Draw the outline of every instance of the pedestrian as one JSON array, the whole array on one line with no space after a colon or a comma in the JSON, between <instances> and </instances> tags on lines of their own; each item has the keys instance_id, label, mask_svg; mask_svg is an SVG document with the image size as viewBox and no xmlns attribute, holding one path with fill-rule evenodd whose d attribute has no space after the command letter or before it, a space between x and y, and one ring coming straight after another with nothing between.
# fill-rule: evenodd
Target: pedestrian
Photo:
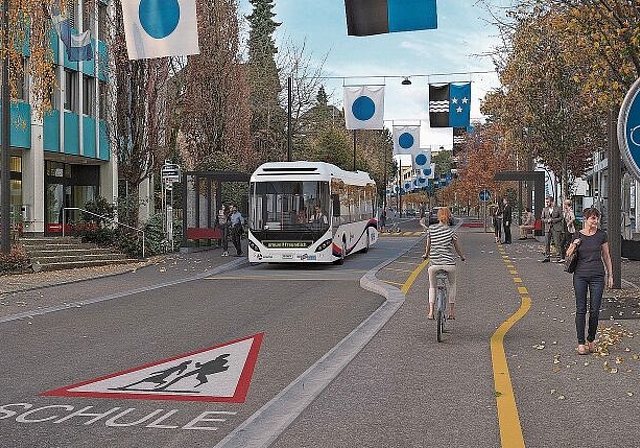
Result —
<instances>
[{"instance_id":1,"label":"pedestrian","mask_svg":"<svg viewBox=\"0 0 640 448\"><path fill-rule=\"evenodd\" d=\"M612 266L607 233L597 227L601 212L594 208L588 208L583 211L585 222L584 228L578 232L567 250L567 256L571 256L575 250L578 258L573 277L573 283L576 302L576 310L575 321L578 344L577 350L579 354L587 354L596 350L595 340L602 297L605 285L609 288L613 287L614 282L612 270ZM585 340L585 333L587 305L587 289L589 289L589 314L587 335Z\"/></svg>"},{"instance_id":2,"label":"pedestrian","mask_svg":"<svg viewBox=\"0 0 640 448\"><path fill-rule=\"evenodd\" d=\"M229 255L228 251L229 237L230 221L229 217L230 213L230 209L226 204L222 204L217 217L218 226L221 232L220 243L224 252L220 255L224 257Z\"/></svg>"},{"instance_id":3,"label":"pedestrian","mask_svg":"<svg viewBox=\"0 0 640 448\"><path fill-rule=\"evenodd\" d=\"M493 224L494 228L495 242L498 243L501 241L502 233L502 226L503 212L502 205L499 201L494 205L493 212Z\"/></svg>"},{"instance_id":4,"label":"pedestrian","mask_svg":"<svg viewBox=\"0 0 640 448\"><path fill-rule=\"evenodd\" d=\"M523 220L522 225L519 226L520 231L520 235L519 240L527 240L527 232L533 230L535 227L535 220L534 216L529 207L525 207L525 211L523 215Z\"/></svg>"},{"instance_id":5,"label":"pedestrian","mask_svg":"<svg viewBox=\"0 0 640 448\"><path fill-rule=\"evenodd\" d=\"M454 250L460 257L463 262L465 258L460 247L457 235L454 230L450 227L451 213L448 207L440 207L437 213L438 223L428 227L425 252L423 256L424 259L430 258L430 265L428 269L429 283L429 308L428 319L433 320L436 295L436 278L438 271L446 271L449 283L449 319L455 319L454 309L456 294L456 264Z\"/></svg>"},{"instance_id":6,"label":"pedestrian","mask_svg":"<svg viewBox=\"0 0 640 448\"><path fill-rule=\"evenodd\" d=\"M545 207L542 212L541 217L545 230L546 239L544 257L540 262L550 262L550 251L551 241L553 240L557 253L556 263L564 262L562 250L562 243L563 219L562 210L554 204L554 200L552 196L547 196L545 200Z\"/></svg>"},{"instance_id":7,"label":"pedestrian","mask_svg":"<svg viewBox=\"0 0 640 448\"><path fill-rule=\"evenodd\" d=\"M383 209L381 214L380 217L380 229L379 227L380 232L385 232L386 230L386 223L387 217L386 210Z\"/></svg>"},{"instance_id":8,"label":"pedestrian","mask_svg":"<svg viewBox=\"0 0 640 448\"><path fill-rule=\"evenodd\" d=\"M575 214L572 208L571 200L568 199L563 202L563 209L564 227L563 225L564 239L562 244L563 250L563 254L566 254L569 244L574 240L574 236L576 231L575 226ZM561 257L565 259L565 256Z\"/></svg>"},{"instance_id":9,"label":"pedestrian","mask_svg":"<svg viewBox=\"0 0 640 448\"><path fill-rule=\"evenodd\" d=\"M243 227L244 223L244 219L238 209L236 205L232 205L231 210L230 220L231 226L231 232L232 242L237 252L236 256L241 256L243 255L241 243L241 238L244 231Z\"/></svg>"},{"instance_id":10,"label":"pedestrian","mask_svg":"<svg viewBox=\"0 0 640 448\"><path fill-rule=\"evenodd\" d=\"M314 229L317 230L323 229L328 226L328 220L327 216L323 213L322 208L318 205L314 207L314 212L309 221Z\"/></svg>"},{"instance_id":11,"label":"pedestrian","mask_svg":"<svg viewBox=\"0 0 640 448\"><path fill-rule=\"evenodd\" d=\"M504 206L503 207L503 216L504 238L504 244L512 244L511 230L512 208L507 198L504 198L503 201Z\"/></svg>"}]
</instances>

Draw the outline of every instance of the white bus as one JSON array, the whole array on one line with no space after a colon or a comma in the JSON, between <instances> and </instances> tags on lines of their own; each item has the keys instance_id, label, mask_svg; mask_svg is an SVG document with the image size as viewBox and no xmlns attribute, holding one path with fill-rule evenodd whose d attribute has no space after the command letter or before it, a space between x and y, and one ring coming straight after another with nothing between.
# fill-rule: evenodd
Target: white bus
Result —
<instances>
[{"instance_id":1,"label":"white bus","mask_svg":"<svg viewBox=\"0 0 640 448\"><path fill-rule=\"evenodd\" d=\"M378 240L376 206L376 185L368 173L345 171L329 163L300 161L296 162L275 162L262 164L252 175L250 181L248 247L249 262L281 262L342 263L349 254L359 251L366 251Z\"/></svg>"}]
</instances>

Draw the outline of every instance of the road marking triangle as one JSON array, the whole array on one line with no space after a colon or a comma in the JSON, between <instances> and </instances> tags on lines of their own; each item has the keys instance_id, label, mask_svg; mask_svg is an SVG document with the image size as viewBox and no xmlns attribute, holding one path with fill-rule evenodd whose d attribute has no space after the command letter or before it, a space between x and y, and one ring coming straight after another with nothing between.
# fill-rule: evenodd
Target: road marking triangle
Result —
<instances>
[{"instance_id":1,"label":"road marking triangle","mask_svg":"<svg viewBox=\"0 0 640 448\"><path fill-rule=\"evenodd\" d=\"M254 335L150 364L42 393L41 396L52 396L157 400L200 401L240 403L245 400L249 387L263 336L263 332Z\"/></svg>"}]
</instances>

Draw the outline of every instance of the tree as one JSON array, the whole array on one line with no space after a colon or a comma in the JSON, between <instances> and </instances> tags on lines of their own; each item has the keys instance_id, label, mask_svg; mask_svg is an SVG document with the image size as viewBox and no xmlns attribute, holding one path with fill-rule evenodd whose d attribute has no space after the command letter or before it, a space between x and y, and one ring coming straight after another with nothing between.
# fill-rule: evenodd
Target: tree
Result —
<instances>
[{"instance_id":1,"label":"tree","mask_svg":"<svg viewBox=\"0 0 640 448\"><path fill-rule=\"evenodd\" d=\"M162 58L143 60L129 60L124 39L121 0L114 0L115 18L113 38L110 43L110 51L113 58L113 74L114 84L112 88L113 97L110 121L112 128L110 135L111 145L117 157L120 178L127 183L129 194L129 207L123 221L133 227L137 227L139 202L138 197L140 183L151 174L156 166L155 149L165 145L166 114L166 98L165 89L169 74L169 58Z\"/></svg>"},{"instance_id":2,"label":"tree","mask_svg":"<svg viewBox=\"0 0 640 448\"><path fill-rule=\"evenodd\" d=\"M48 11L56 0L35 1L31 0L10 0L8 11L8 30L0 29L0 37L3 44L0 48L0 58L8 57L9 67L9 82L12 99L17 97L18 81L27 75L31 78L30 92L32 109L38 117L51 108L50 99L51 92L55 85L55 67L53 61L53 53L50 47L50 36L54 32L50 16ZM5 30L8 34L8 39L5 47ZM25 47L29 52L27 60L24 51Z\"/></svg>"},{"instance_id":3,"label":"tree","mask_svg":"<svg viewBox=\"0 0 640 448\"><path fill-rule=\"evenodd\" d=\"M180 103L180 128L183 134L187 162L190 167L200 165L214 153L225 153L236 162L235 169L251 171L257 167L257 159L251 155L249 91L244 70L240 63L239 52L239 32L236 0L222 0L214 2L200 1L198 5L199 14L198 21L200 47L201 51L198 55L189 56L184 75L185 79L185 87Z\"/></svg>"},{"instance_id":4,"label":"tree","mask_svg":"<svg viewBox=\"0 0 640 448\"><path fill-rule=\"evenodd\" d=\"M286 114L280 106L279 98L282 89L280 83L278 68L274 59L278 51L273 40L273 33L280 24L274 21L273 0L249 0L253 7L252 15L247 16L250 26L248 45L248 55L247 70L250 89L251 121L251 133L253 141L253 147L261 161L278 160L284 160L285 130Z\"/></svg>"}]
</instances>

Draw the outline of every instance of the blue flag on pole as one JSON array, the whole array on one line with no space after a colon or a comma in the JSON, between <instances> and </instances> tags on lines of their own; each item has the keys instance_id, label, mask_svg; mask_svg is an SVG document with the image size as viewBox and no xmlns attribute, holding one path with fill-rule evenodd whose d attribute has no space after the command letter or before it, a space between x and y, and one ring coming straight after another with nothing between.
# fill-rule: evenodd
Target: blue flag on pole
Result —
<instances>
[{"instance_id":1,"label":"blue flag on pole","mask_svg":"<svg viewBox=\"0 0 640 448\"><path fill-rule=\"evenodd\" d=\"M69 61L76 61L89 60L93 59L93 50L91 40L91 35L89 30L82 32L84 33L75 34L67 17L61 13L58 5L54 2L49 11L52 21L57 32L65 47Z\"/></svg>"},{"instance_id":2,"label":"blue flag on pole","mask_svg":"<svg viewBox=\"0 0 640 448\"><path fill-rule=\"evenodd\" d=\"M471 90L471 83L457 84L451 83L449 91L450 98L449 115L449 127L466 127L470 125Z\"/></svg>"},{"instance_id":3,"label":"blue flag on pole","mask_svg":"<svg viewBox=\"0 0 640 448\"><path fill-rule=\"evenodd\" d=\"M411 31L437 28L437 21L436 0L345 0L348 35L355 36L364 36L394 32Z\"/></svg>"}]
</instances>

